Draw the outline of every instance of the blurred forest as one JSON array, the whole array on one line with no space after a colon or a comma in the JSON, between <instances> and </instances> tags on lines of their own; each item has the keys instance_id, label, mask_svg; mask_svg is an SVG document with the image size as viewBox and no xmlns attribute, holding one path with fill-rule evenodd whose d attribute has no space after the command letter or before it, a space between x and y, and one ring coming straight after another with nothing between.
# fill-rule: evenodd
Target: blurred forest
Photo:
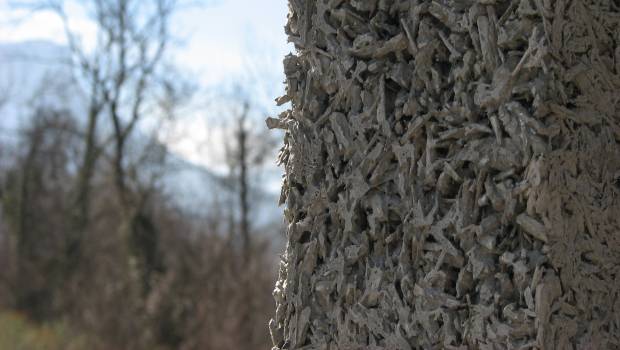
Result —
<instances>
[{"instance_id":1,"label":"blurred forest","mask_svg":"<svg viewBox=\"0 0 620 350\"><path fill-rule=\"evenodd\" d=\"M277 145L252 119L257 107L248 94L239 93L224 117L229 135L223 138L227 176L212 176L199 187L183 194L185 200L193 192L220 192L208 205L186 209L166 189L170 182L183 181L170 175L186 163L170 152L159 139L170 119L180 118L200 88L183 79L166 55L171 42L170 19L179 6L178 0L86 0L82 2L96 25L96 41L87 48L72 29L62 1L34 1L21 4L35 11L51 11L65 23L68 47L66 76L49 76L40 88L71 94L76 85L84 97L80 108L39 97L40 90L32 91L31 115L21 120L19 132L1 139L0 154L0 349L269 349L268 323L274 307L271 291L277 272L277 252L282 225L277 219L257 226L250 213L262 204L258 199L262 190L253 182L264 163L273 161ZM0 92L0 119L3 103L10 103L11 95Z\"/></svg>"}]
</instances>

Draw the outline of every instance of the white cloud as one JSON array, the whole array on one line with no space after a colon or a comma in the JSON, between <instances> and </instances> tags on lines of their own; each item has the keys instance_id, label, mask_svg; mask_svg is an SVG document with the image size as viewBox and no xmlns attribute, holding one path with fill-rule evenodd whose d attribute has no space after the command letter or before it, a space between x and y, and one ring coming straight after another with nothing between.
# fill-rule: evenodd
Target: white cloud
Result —
<instances>
[{"instance_id":1,"label":"white cloud","mask_svg":"<svg viewBox=\"0 0 620 350\"><path fill-rule=\"evenodd\" d=\"M0 42L16 42L36 40L47 41L62 45L66 44L66 38L63 24L61 19L54 13L50 11L33 11L22 8L10 7L7 3L0 6L0 12L2 20L0 22ZM94 42L96 28L86 15L84 8L73 1L67 2L67 16L70 18L69 25L72 31L79 34L81 40L88 50L88 44Z\"/></svg>"},{"instance_id":2,"label":"white cloud","mask_svg":"<svg viewBox=\"0 0 620 350\"><path fill-rule=\"evenodd\" d=\"M189 8L177 14L172 25L175 36L181 39L179 44L172 52L180 67L189 71L202 84L210 88L228 86L232 83L239 82L254 85L246 88L253 96L260 96L259 104L272 114L277 110L272 100L283 90L282 57L293 49L287 43L283 28L288 10L286 0L222 0L211 6ZM187 116L171 126L171 136L164 138L172 150L194 162L205 165L216 171L223 171L221 157L223 153L223 139L226 134L222 126L213 126L213 121L217 116L209 115L211 109L204 109L191 116ZM61 44L65 43L62 22L51 12L30 13L22 10L10 9L7 4L0 4L0 41L11 42L30 40L46 40ZM67 11L71 21L71 27L81 34L84 44L92 43L95 36L95 27L78 5L76 0L70 0ZM217 107L212 114L220 113Z\"/></svg>"}]
</instances>

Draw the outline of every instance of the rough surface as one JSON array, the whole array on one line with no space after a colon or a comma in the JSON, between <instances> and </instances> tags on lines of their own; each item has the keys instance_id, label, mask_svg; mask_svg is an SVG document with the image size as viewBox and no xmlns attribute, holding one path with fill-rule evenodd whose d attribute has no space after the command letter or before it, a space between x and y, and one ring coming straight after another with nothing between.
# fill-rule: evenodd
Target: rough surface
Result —
<instances>
[{"instance_id":1,"label":"rough surface","mask_svg":"<svg viewBox=\"0 0 620 350\"><path fill-rule=\"evenodd\" d=\"M288 35L298 52L284 59L288 91L278 102L292 101L292 109L267 122L270 127L285 129L285 145L279 157L286 170L282 195L288 227L288 242L275 292L277 311L269 326L276 349L620 349L620 3L616 0L401 0L290 0Z\"/></svg>"}]
</instances>

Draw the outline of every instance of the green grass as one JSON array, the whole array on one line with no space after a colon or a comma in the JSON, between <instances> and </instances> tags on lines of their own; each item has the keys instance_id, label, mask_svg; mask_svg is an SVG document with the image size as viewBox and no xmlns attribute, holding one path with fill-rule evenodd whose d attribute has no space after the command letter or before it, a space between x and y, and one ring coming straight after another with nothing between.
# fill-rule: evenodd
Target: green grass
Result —
<instances>
[{"instance_id":1,"label":"green grass","mask_svg":"<svg viewBox=\"0 0 620 350\"><path fill-rule=\"evenodd\" d=\"M43 325L38 325L30 321L21 314L14 312L0 312L0 350L81 350L90 348L85 337L72 335L70 331L64 324L58 323Z\"/></svg>"}]
</instances>

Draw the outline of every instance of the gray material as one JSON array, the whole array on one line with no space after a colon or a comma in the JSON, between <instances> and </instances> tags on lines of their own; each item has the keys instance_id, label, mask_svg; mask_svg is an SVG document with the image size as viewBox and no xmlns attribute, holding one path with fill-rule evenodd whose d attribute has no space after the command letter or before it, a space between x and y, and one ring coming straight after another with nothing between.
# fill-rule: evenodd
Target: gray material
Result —
<instances>
[{"instance_id":1,"label":"gray material","mask_svg":"<svg viewBox=\"0 0 620 350\"><path fill-rule=\"evenodd\" d=\"M288 227L288 242L274 294L278 309L270 327L276 349L620 349L620 29L620 5L617 1L521 0L436 1L394 0L291 0L287 34L299 51L286 57L287 93L279 102L292 101L292 108L267 125L287 131L280 158L286 172L282 195Z\"/></svg>"}]
</instances>

